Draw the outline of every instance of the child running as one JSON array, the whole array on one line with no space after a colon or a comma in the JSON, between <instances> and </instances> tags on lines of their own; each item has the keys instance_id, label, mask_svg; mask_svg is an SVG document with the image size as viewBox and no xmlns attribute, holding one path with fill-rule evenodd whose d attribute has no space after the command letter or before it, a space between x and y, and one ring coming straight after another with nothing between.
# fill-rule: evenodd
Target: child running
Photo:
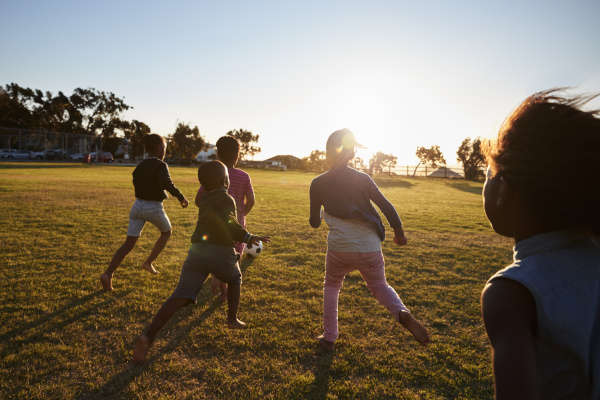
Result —
<instances>
[{"instance_id":1,"label":"child running","mask_svg":"<svg viewBox=\"0 0 600 400\"><path fill-rule=\"evenodd\" d=\"M567 97L562 89L552 89L529 96L504 122L496 139L488 143L486 149L488 164L487 177L482 194L485 213L496 233L514 239L514 262L491 277L484 289L481 298L482 316L491 345L496 399L600 399L600 245L594 235L600 234L600 176L597 163L600 159L600 110L584 111L583 107L596 96Z\"/></svg>"},{"instance_id":2,"label":"child running","mask_svg":"<svg viewBox=\"0 0 600 400\"><path fill-rule=\"evenodd\" d=\"M239 224L246 228L246 216L252 209L255 203L255 197L250 177L245 171L235 168L239 157L240 145L238 141L235 137L227 135L218 139L216 143L218 159L227 166L230 183L226 193L232 196L236 203L236 207ZM219 281L216 277L212 276L211 283L211 290L216 294L220 289L221 300L227 300L227 285ZM201 185L195 199L195 203L198 207L206 188ZM244 247L244 243L235 243L235 249L237 253L242 254Z\"/></svg>"},{"instance_id":3,"label":"child running","mask_svg":"<svg viewBox=\"0 0 600 400\"><path fill-rule=\"evenodd\" d=\"M152 223L159 229L161 233L147 259L142 265L143 269L153 274L159 274L153 263L164 248L171 235L171 224L163 206L163 200L168 198L166 191L177 198L183 208L187 207L189 203L185 197L172 182L167 164L163 161L167 145L163 137L157 134L146 134L143 138L144 145L149 157L143 160L133 171L133 182L136 200L130 211L128 231L125 243L116 251L106 271L99 277L104 290L109 291L113 290L112 281L113 274L127 255L134 247L147 221Z\"/></svg>"},{"instance_id":4,"label":"child running","mask_svg":"<svg viewBox=\"0 0 600 400\"><path fill-rule=\"evenodd\" d=\"M418 343L426 346L429 342L429 334L425 327L413 317L392 287L387 284L381 243L385 238L385 228L371 201L379 207L394 230L395 235L394 242L403 247L407 242L400 219L394 207L382 194L375 183L368 175L348 167L348 162L354 158L357 143L352 132L346 128L334 132L329 136L326 147L326 157L331 169L313 180L310 189L310 225L315 228L320 227L322 217L329 227L323 299L323 323L324 333L317 338L323 348L334 351L335 342L338 337L338 296L346 274L358 269L370 291L390 312L397 321L409 330Z\"/></svg>"},{"instance_id":5,"label":"child running","mask_svg":"<svg viewBox=\"0 0 600 400\"><path fill-rule=\"evenodd\" d=\"M235 201L226 191L229 184L229 180L226 166L219 161L210 161L200 166L198 170L199 181L206 191L199 205L197 226L191 238L192 243L182 269L178 285L173 293L160 308L148 329L139 339L133 353L133 358L136 363L144 363L150 347L159 331L179 309L197 300L198 294L209 274L215 275L219 280L228 284L227 299L228 309L227 326L231 329L241 329L247 325L237 318L240 297L241 273L239 266L240 255L234 249L235 243L255 244L259 241L270 242L270 238L251 235L237 222Z\"/></svg>"}]
</instances>

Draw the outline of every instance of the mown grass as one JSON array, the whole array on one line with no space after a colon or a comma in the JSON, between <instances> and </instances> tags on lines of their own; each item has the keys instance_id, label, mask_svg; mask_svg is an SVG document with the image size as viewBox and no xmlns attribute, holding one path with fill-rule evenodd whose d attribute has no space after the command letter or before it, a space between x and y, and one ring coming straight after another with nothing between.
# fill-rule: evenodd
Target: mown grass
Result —
<instances>
[{"instance_id":1,"label":"mown grass","mask_svg":"<svg viewBox=\"0 0 600 400\"><path fill-rule=\"evenodd\" d=\"M489 275L511 261L511 243L491 232L481 208L481 184L462 181L392 178L376 179L383 192L397 206L410 242L405 248L395 247L389 238L383 245L388 280L417 318L431 330L432 344L422 349L370 294L357 272L347 276L339 301L340 339L334 354L323 352L314 338L321 333L322 287L327 228L313 229L308 226L308 190L313 173L250 170L258 202L247 221L250 232L273 236L262 257L242 262L244 280L239 317L250 325L245 331L229 331L225 325L226 306L204 287L196 304L183 309L160 333L144 366L134 366L130 359L135 342L174 287L195 225L196 207L181 209L173 198L164 202L174 227L171 240L157 261L161 274L153 277L139 268L157 237L155 228L147 225L137 245L114 276L114 292L102 292L98 278L125 237L130 207L134 200L130 167L81 165L0 163L0 200L3 210L0 220L0 398L123 399L237 398L244 399L421 399L490 398L493 394L489 350L479 312L479 293ZM175 167L170 169L174 182L192 202L198 186L195 168Z\"/></svg>"}]
</instances>

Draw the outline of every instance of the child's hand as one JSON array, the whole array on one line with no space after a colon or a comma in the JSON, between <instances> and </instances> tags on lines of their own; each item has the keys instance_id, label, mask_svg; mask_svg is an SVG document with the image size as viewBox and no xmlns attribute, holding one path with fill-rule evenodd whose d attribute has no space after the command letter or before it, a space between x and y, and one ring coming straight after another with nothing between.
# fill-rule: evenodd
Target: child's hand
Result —
<instances>
[{"instance_id":1,"label":"child's hand","mask_svg":"<svg viewBox=\"0 0 600 400\"><path fill-rule=\"evenodd\" d=\"M258 245L260 241L267 243L271 241L270 238L270 236L253 236L249 243L248 242L249 248L253 245Z\"/></svg>"},{"instance_id":2,"label":"child's hand","mask_svg":"<svg viewBox=\"0 0 600 400\"><path fill-rule=\"evenodd\" d=\"M400 246L403 246L407 244L407 239L404 232L402 227L398 228L395 228L394 231L395 237L394 239L394 243Z\"/></svg>"},{"instance_id":3,"label":"child's hand","mask_svg":"<svg viewBox=\"0 0 600 400\"><path fill-rule=\"evenodd\" d=\"M396 236L394 239L394 243L400 246L403 246L407 244L407 240L406 236L402 235L404 236Z\"/></svg>"},{"instance_id":4,"label":"child's hand","mask_svg":"<svg viewBox=\"0 0 600 400\"><path fill-rule=\"evenodd\" d=\"M189 204L189 201L186 199L184 199L184 200L180 202L180 203L182 207L182 208L186 208Z\"/></svg>"}]
</instances>

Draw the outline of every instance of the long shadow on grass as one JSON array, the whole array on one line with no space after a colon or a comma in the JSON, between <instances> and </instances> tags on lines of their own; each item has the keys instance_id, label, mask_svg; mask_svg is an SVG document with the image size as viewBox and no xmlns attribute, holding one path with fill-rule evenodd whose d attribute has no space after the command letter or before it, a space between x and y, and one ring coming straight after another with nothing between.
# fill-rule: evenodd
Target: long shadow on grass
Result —
<instances>
[{"instance_id":1,"label":"long shadow on grass","mask_svg":"<svg viewBox=\"0 0 600 400\"><path fill-rule=\"evenodd\" d=\"M157 336L153 346L151 348L146 363L142 365L138 365L132 362L121 372L115 375L100 388L97 392L91 393L83 393L81 399L92 399L97 398L101 399L117 397L123 394L123 390L133 381L143 375L151 368L153 363L160 362L164 355L172 352L181 346L182 340L189 335L196 326L202 323L218 309L226 303L215 299L203 313L197 317L193 316L196 306L192 304L179 311L167 324ZM130 344L130 349L134 348L138 338L136 336ZM207 304L208 300L201 304ZM159 348L157 345L163 345Z\"/></svg>"},{"instance_id":2,"label":"long shadow on grass","mask_svg":"<svg viewBox=\"0 0 600 400\"><path fill-rule=\"evenodd\" d=\"M459 190L465 192L475 194L479 196L481 195L482 189L481 187L473 186L467 183L458 183L450 182L446 184L451 188Z\"/></svg>"},{"instance_id":3,"label":"long shadow on grass","mask_svg":"<svg viewBox=\"0 0 600 400\"><path fill-rule=\"evenodd\" d=\"M196 326L202 323L212 315L218 309L224 307L226 303L215 298L206 310L204 310L199 316L193 317L196 307L205 305L213 298L210 294L209 296L195 305L191 304L178 312L159 333L153 346L150 350L149 355L144 365L137 365L132 362L121 372L115 375L108 381L96 392L90 393L82 393L81 399L108 398L119 395L130 383L146 373L153 363L162 359L164 355L172 352L181 346L182 340L189 335ZM244 257L240 264L240 268L243 272L253 263L254 259L250 257ZM130 344L133 350L137 341L136 336ZM210 276L202 287L210 285ZM85 388L81 390L85 392Z\"/></svg>"},{"instance_id":4,"label":"long shadow on grass","mask_svg":"<svg viewBox=\"0 0 600 400\"><path fill-rule=\"evenodd\" d=\"M334 353L325 351L319 346L316 364L314 371L314 380L309 393L306 398L309 399L326 399L329 387L329 382L331 375L331 366L334 355Z\"/></svg>"},{"instance_id":5,"label":"long shadow on grass","mask_svg":"<svg viewBox=\"0 0 600 400\"><path fill-rule=\"evenodd\" d=\"M405 180L398 178L374 178L374 180L378 186L378 187L383 188L406 188L410 189L414 184Z\"/></svg>"},{"instance_id":6,"label":"long shadow on grass","mask_svg":"<svg viewBox=\"0 0 600 400\"><path fill-rule=\"evenodd\" d=\"M92 308L84 307L79 312L69 315L65 318L58 320L61 316L64 317L67 312L72 309L86 304L92 300L101 296L105 293L102 289L81 297L74 299L64 306L51 313L45 315L37 320L23 324L11 330L0 336L0 343L18 336L18 342L25 342L30 341L33 337L41 335L48 332L59 331L70 324L79 321L83 318L94 312L94 308L97 312L105 307L114 300L107 298L101 302L94 305ZM117 296L121 298L127 296L131 291L121 291ZM50 325L42 329L41 327L46 324Z\"/></svg>"}]
</instances>

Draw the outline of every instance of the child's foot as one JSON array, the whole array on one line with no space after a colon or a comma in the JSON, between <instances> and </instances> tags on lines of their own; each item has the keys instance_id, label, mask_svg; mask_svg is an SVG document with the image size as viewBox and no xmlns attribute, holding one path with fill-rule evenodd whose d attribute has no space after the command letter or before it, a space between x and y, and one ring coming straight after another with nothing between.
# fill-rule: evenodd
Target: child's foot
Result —
<instances>
[{"instance_id":1,"label":"child's foot","mask_svg":"<svg viewBox=\"0 0 600 400\"><path fill-rule=\"evenodd\" d=\"M155 275L159 274L159 273L154 267L152 263L148 263L144 262L142 265L142 268L147 271Z\"/></svg>"},{"instance_id":2,"label":"child's foot","mask_svg":"<svg viewBox=\"0 0 600 400\"><path fill-rule=\"evenodd\" d=\"M326 350L329 351L333 351L335 348L335 342L333 342L325 340L324 336L322 335L320 336L318 336L317 339L322 347Z\"/></svg>"},{"instance_id":3,"label":"child's foot","mask_svg":"<svg viewBox=\"0 0 600 400\"><path fill-rule=\"evenodd\" d=\"M430 341L429 335L427 329L418 321L407 311L400 311L399 316L399 320L402 325L411 333L417 342L423 346L426 346Z\"/></svg>"},{"instance_id":4,"label":"child's foot","mask_svg":"<svg viewBox=\"0 0 600 400\"><path fill-rule=\"evenodd\" d=\"M110 276L105 273L103 273L102 275L101 273L100 279L102 286L105 291L112 291L113 289L112 284L112 280L111 276Z\"/></svg>"},{"instance_id":5,"label":"child's foot","mask_svg":"<svg viewBox=\"0 0 600 400\"><path fill-rule=\"evenodd\" d=\"M243 329L246 327L246 323L236 318L236 320L227 322L227 325L229 329Z\"/></svg>"},{"instance_id":6,"label":"child's foot","mask_svg":"<svg viewBox=\"0 0 600 400\"><path fill-rule=\"evenodd\" d=\"M144 363L148 352L151 345L151 341L146 335L142 335L139 339L133 352L133 359L135 363L140 364Z\"/></svg>"}]
</instances>

